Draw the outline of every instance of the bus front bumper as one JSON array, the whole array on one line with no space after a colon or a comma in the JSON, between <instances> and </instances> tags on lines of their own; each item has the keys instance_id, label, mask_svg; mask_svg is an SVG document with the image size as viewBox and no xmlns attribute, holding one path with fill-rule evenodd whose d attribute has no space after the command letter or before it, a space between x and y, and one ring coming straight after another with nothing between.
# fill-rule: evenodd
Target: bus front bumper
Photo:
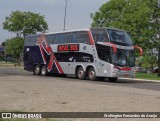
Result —
<instances>
[{"instance_id":1,"label":"bus front bumper","mask_svg":"<svg viewBox=\"0 0 160 121\"><path fill-rule=\"evenodd\" d=\"M117 72L113 72L113 76L115 77L119 77L130 78L134 78L135 77L135 73L132 71L115 71Z\"/></svg>"}]
</instances>

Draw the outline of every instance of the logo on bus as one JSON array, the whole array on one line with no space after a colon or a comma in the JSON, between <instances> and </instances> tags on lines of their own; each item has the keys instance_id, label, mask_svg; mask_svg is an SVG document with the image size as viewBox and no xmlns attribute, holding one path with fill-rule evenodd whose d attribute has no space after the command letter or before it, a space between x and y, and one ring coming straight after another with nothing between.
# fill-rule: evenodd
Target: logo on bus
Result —
<instances>
[{"instance_id":1,"label":"logo on bus","mask_svg":"<svg viewBox=\"0 0 160 121\"><path fill-rule=\"evenodd\" d=\"M69 45L58 45L58 51L79 51L79 44L71 44Z\"/></svg>"}]
</instances>

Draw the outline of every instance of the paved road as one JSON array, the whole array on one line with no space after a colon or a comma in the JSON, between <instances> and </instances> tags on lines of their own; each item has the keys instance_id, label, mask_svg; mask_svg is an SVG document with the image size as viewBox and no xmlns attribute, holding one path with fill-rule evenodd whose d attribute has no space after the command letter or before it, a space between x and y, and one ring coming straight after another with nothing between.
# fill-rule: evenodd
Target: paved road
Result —
<instances>
[{"instance_id":1,"label":"paved road","mask_svg":"<svg viewBox=\"0 0 160 121\"><path fill-rule=\"evenodd\" d=\"M79 80L72 76L65 78L49 76L47 77L38 76L34 76L31 72L27 72L22 69L8 68L0 68L0 110L5 110L9 111L12 110L20 111L57 112L160 112L160 83L155 82L128 80L117 80L119 81L114 83L107 80L101 81ZM106 119L102 120L103 119L87 119L84 121L106 121ZM65 121L80 121L83 119L68 119ZM157 121L160 119L150 119L153 121ZM146 121L146 119L140 119L140 121ZM124 121L128 121L128 119L121 119ZM137 119L133 120L137 121Z\"/></svg>"},{"instance_id":2,"label":"paved road","mask_svg":"<svg viewBox=\"0 0 160 121\"><path fill-rule=\"evenodd\" d=\"M63 78L63 80L70 81L79 81L84 83L88 83L101 84L106 85L119 86L132 87L140 89L144 89L151 90L160 91L160 83L155 81L156 82L148 81L138 81L133 79L133 80L120 79L116 82L111 82L106 79L107 80L101 81L97 81L83 80L79 80L74 77L76 76L71 76L73 75L66 77L68 78ZM33 74L32 72L28 72L24 70L21 68L0 68L0 76L9 76L14 75L29 76L38 77L34 75ZM62 77L46 76L48 77L41 77L44 78L52 78L54 77L54 79L59 78L60 78Z\"/></svg>"}]
</instances>

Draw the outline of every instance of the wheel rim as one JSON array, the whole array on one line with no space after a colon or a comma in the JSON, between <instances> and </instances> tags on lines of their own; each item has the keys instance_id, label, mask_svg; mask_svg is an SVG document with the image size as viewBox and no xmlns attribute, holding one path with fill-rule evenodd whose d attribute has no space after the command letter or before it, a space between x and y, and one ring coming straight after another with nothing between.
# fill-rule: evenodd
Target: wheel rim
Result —
<instances>
[{"instance_id":1,"label":"wheel rim","mask_svg":"<svg viewBox=\"0 0 160 121\"><path fill-rule=\"evenodd\" d=\"M46 73L46 71L43 67L42 71L42 75L45 75Z\"/></svg>"},{"instance_id":2,"label":"wheel rim","mask_svg":"<svg viewBox=\"0 0 160 121\"><path fill-rule=\"evenodd\" d=\"M94 71L90 71L89 74L90 79L93 79L95 75L95 72Z\"/></svg>"},{"instance_id":3,"label":"wheel rim","mask_svg":"<svg viewBox=\"0 0 160 121\"><path fill-rule=\"evenodd\" d=\"M36 72L39 72L40 70L39 66L38 68L37 66L35 69Z\"/></svg>"},{"instance_id":4,"label":"wheel rim","mask_svg":"<svg viewBox=\"0 0 160 121\"><path fill-rule=\"evenodd\" d=\"M78 73L78 76L81 77L82 77L84 72L82 71L84 70L80 70Z\"/></svg>"}]
</instances>

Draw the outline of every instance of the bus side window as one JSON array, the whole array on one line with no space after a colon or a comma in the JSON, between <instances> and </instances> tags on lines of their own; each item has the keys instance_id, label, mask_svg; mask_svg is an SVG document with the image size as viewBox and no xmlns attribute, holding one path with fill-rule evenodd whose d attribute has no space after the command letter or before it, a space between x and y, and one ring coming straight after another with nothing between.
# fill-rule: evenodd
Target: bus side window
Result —
<instances>
[{"instance_id":1,"label":"bus side window","mask_svg":"<svg viewBox=\"0 0 160 121\"><path fill-rule=\"evenodd\" d=\"M82 32L78 32L77 35L77 42L79 43L83 43L90 44L88 33L89 32L83 31Z\"/></svg>"},{"instance_id":2,"label":"bus side window","mask_svg":"<svg viewBox=\"0 0 160 121\"><path fill-rule=\"evenodd\" d=\"M77 43L76 39L77 39L75 31L74 33L67 33L66 36L66 43Z\"/></svg>"}]
</instances>

